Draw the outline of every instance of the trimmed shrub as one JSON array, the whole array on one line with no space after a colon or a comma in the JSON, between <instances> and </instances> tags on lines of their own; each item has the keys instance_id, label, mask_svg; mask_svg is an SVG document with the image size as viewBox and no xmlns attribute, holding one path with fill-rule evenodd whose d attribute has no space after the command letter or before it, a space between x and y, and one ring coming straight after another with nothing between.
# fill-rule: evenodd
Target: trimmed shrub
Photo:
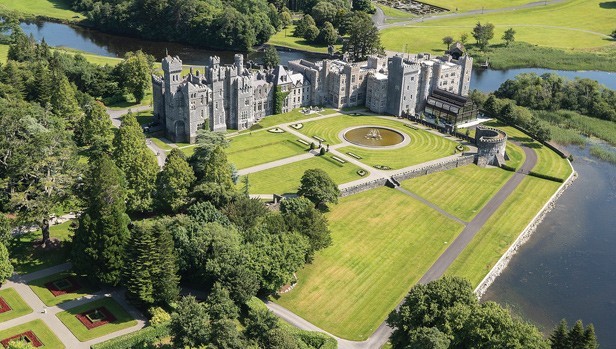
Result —
<instances>
[{"instance_id":1,"label":"trimmed shrub","mask_svg":"<svg viewBox=\"0 0 616 349\"><path fill-rule=\"evenodd\" d=\"M320 148L319 154L322 156L326 154L326 149L322 147L323 148Z\"/></svg>"},{"instance_id":2,"label":"trimmed shrub","mask_svg":"<svg viewBox=\"0 0 616 349\"><path fill-rule=\"evenodd\" d=\"M547 175L539 173L532 171L530 171L529 174L530 176L534 176L535 177L562 183L564 182L564 179L557 177Z\"/></svg>"},{"instance_id":3,"label":"trimmed shrub","mask_svg":"<svg viewBox=\"0 0 616 349\"><path fill-rule=\"evenodd\" d=\"M92 345L90 349L130 349L134 347L141 346L157 341L170 335L170 328L166 323L165 325L153 326L149 326L137 331L124 335L120 336L104 342Z\"/></svg>"}]
</instances>

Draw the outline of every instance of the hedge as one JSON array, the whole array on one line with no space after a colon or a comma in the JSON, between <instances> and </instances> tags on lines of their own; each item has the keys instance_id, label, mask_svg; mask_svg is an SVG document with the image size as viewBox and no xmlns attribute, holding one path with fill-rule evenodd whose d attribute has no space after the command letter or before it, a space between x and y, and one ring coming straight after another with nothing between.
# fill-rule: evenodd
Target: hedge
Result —
<instances>
[{"instance_id":1,"label":"hedge","mask_svg":"<svg viewBox=\"0 0 616 349\"><path fill-rule=\"evenodd\" d=\"M509 166L505 164L501 164L501 166L500 167L505 170L513 172L517 171L516 170L516 168Z\"/></svg>"},{"instance_id":2,"label":"hedge","mask_svg":"<svg viewBox=\"0 0 616 349\"><path fill-rule=\"evenodd\" d=\"M104 342L92 345L90 349L129 349L137 345L141 345L149 343L152 343L170 335L170 328L168 324L153 326L149 326L137 331L123 335Z\"/></svg>"},{"instance_id":3,"label":"hedge","mask_svg":"<svg viewBox=\"0 0 616 349\"><path fill-rule=\"evenodd\" d=\"M531 170L528 174L531 176L553 181L561 183L563 183L565 180L561 178L547 175L539 173L532 171Z\"/></svg>"}]
</instances>

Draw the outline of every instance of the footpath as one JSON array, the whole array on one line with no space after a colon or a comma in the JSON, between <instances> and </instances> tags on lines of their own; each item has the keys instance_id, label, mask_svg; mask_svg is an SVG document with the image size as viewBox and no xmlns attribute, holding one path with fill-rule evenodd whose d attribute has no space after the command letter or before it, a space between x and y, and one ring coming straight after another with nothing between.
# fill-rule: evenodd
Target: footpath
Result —
<instances>
[{"instance_id":1,"label":"footpath","mask_svg":"<svg viewBox=\"0 0 616 349\"><path fill-rule=\"evenodd\" d=\"M28 285L28 282L71 269L70 263L66 263L24 275L15 275L2 285L1 289L13 288L19 294L29 307L33 309L32 313L0 323L0 331L32 321L37 320L41 320L45 323L64 345L68 349L89 349L93 344L100 343L119 336L139 330L145 326L146 320L140 312L131 305L127 303L121 290L117 289L104 289L91 295L86 296L62 303L55 306L47 307L32 290ZM105 297L113 298L117 302L137 321L137 325L118 331L84 342L80 342L73 334L59 319L56 314Z\"/></svg>"}]
</instances>

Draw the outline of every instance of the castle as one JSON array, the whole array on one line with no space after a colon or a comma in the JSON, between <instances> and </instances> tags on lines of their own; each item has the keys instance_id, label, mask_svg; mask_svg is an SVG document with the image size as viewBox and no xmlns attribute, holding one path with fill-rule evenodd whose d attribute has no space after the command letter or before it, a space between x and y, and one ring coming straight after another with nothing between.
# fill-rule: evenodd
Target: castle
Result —
<instances>
[{"instance_id":1,"label":"castle","mask_svg":"<svg viewBox=\"0 0 616 349\"><path fill-rule=\"evenodd\" d=\"M163 77L152 75L154 116L156 121L162 125L166 137L174 142L195 142L198 129L203 128L207 124L212 131L238 130L247 129L266 116L279 112L287 112L299 107L323 105L337 108L363 106L374 112L400 116L404 114L415 115L425 110L429 98L434 99L433 91L438 90L448 95L467 96L469 91L472 63L472 58L465 55L454 60L449 54L442 57L432 57L428 54L418 55L396 54L390 57L370 56L367 61L352 63L340 60L327 59L316 62L302 60L290 61L287 68L281 66L267 70L252 70L245 68L242 54L236 54L234 64L222 66L218 57L210 57L204 72L190 70L189 74L182 77L182 62L179 57L166 57L162 59Z\"/></svg>"}]
</instances>

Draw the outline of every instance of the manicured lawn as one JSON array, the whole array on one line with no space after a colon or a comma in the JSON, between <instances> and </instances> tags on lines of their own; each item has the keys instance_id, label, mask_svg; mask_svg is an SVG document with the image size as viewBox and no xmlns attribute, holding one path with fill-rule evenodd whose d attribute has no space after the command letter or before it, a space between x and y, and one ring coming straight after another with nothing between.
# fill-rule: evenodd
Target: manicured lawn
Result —
<instances>
[{"instance_id":1,"label":"manicured lawn","mask_svg":"<svg viewBox=\"0 0 616 349\"><path fill-rule=\"evenodd\" d=\"M560 3L550 5L491 14L479 14L466 16L458 18L449 18L427 21L423 23L415 23L411 26L388 28L381 32L381 40L386 49L399 50L408 42L413 42L413 52L434 52L441 53L444 48L441 38L445 36L451 36L458 39L462 33L470 33L477 22L495 24L494 39L490 42L495 43L502 42L501 38L505 30L512 27L516 31L515 40L543 46L567 49L593 48L612 44L610 40L604 36L614 31L613 24L616 19L616 14L614 9L600 6L605 0L566 0ZM453 2L453 0L438 0L432 2L444 4ZM480 2L480 0L467 2L459 2L460 7L467 3ZM513 3L498 0L497 3ZM474 3L471 7L477 7Z\"/></svg>"},{"instance_id":2,"label":"manicured lawn","mask_svg":"<svg viewBox=\"0 0 616 349\"><path fill-rule=\"evenodd\" d=\"M554 193L560 185L560 183L527 176L518 187L505 201L480 230L475 237L462 253L447 270L446 274L467 277L475 287L492 268L541 208Z\"/></svg>"},{"instance_id":3,"label":"manicured lawn","mask_svg":"<svg viewBox=\"0 0 616 349\"><path fill-rule=\"evenodd\" d=\"M411 18L416 17L416 16L409 12L408 12L401 10L396 9L382 4L374 4L377 6L381 9L386 17L398 19L405 18Z\"/></svg>"},{"instance_id":4,"label":"manicured lawn","mask_svg":"<svg viewBox=\"0 0 616 349\"><path fill-rule=\"evenodd\" d=\"M370 336L406 294L411 287L415 284L462 229L462 225L448 219L425 205L398 191L382 187L340 199L340 203L332 208L327 215L332 233L333 245L316 254L313 264L307 264L298 274L299 281L294 290L283 295L277 302L316 325L333 334L350 340L364 340Z\"/></svg>"},{"instance_id":5,"label":"manicured lawn","mask_svg":"<svg viewBox=\"0 0 616 349\"><path fill-rule=\"evenodd\" d=\"M493 0L489 1L477 0L467 0L463 1L455 0L426 0L425 2L429 4L449 9L451 11L455 11L456 9L460 12L484 8L485 9L492 9L510 7L521 5L529 3L534 2L533 0Z\"/></svg>"},{"instance_id":6,"label":"manicured lawn","mask_svg":"<svg viewBox=\"0 0 616 349\"><path fill-rule=\"evenodd\" d=\"M229 147L225 149L229 162L233 164L239 169L245 168L301 154L306 152L308 148L306 145L297 142L297 137L289 133L274 133L266 131L245 134L229 138L230 143Z\"/></svg>"},{"instance_id":7,"label":"manicured lawn","mask_svg":"<svg viewBox=\"0 0 616 349\"><path fill-rule=\"evenodd\" d=\"M307 42L304 38L296 37L292 35L294 31L295 25L289 25L286 30L284 29L274 34L267 43L267 44L271 45L288 47L293 49L297 49L306 51L323 53L327 53L327 45L314 45ZM342 47L340 45L336 45L336 50L338 50Z\"/></svg>"},{"instance_id":8,"label":"manicured lawn","mask_svg":"<svg viewBox=\"0 0 616 349\"><path fill-rule=\"evenodd\" d=\"M10 10L30 15L42 16L64 20L78 21L86 18L82 14L72 11L71 8L70 1L66 0L0 0L0 8L4 8Z\"/></svg>"},{"instance_id":9,"label":"manicured lawn","mask_svg":"<svg viewBox=\"0 0 616 349\"><path fill-rule=\"evenodd\" d=\"M32 290L41 300L46 306L52 306L84 296L93 293L97 290L84 278L77 277L74 273L68 272L62 272L56 274L50 275L46 277L29 282L29 285ZM54 296L45 285L47 283L67 278L68 277L75 277L81 288L76 291L57 296Z\"/></svg>"},{"instance_id":10,"label":"manicured lawn","mask_svg":"<svg viewBox=\"0 0 616 349\"><path fill-rule=\"evenodd\" d=\"M149 138L154 144L165 151L170 151L173 149L168 143L161 139L160 138L152 137L153 138Z\"/></svg>"},{"instance_id":11,"label":"manicured lawn","mask_svg":"<svg viewBox=\"0 0 616 349\"><path fill-rule=\"evenodd\" d=\"M300 112L300 109L296 109L289 112L285 113L267 116L262 119L258 124L259 128L268 128L276 125L302 120L308 119L316 117L321 115L316 113L306 114Z\"/></svg>"},{"instance_id":12,"label":"manicured lawn","mask_svg":"<svg viewBox=\"0 0 616 349\"><path fill-rule=\"evenodd\" d=\"M37 338L41 341L43 345L38 348L55 349L64 349L65 347L62 343L56 336L42 320L39 319L26 323L1 331L0 332L0 340L14 336L22 333L28 331L33 331Z\"/></svg>"},{"instance_id":13,"label":"manicured lawn","mask_svg":"<svg viewBox=\"0 0 616 349\"><path fill-rule=\"evenodd\" d=\"M522 149L518 146L510 142L507 142L506 147L506 153L509 158L507 165L517 169L525 162L526 155Z\"/></svg>"},{"instance_id":14,"label":"manicured lawn","mask_svg":"<svg viewBox=\"0 0 616 349\"><path fill-rule=\"evenodd\" d=\"M428 200L448 212L466 221L470 221L485 205L492 197L507 181L513 173L497 168L481 168L475 165L468 165L454 169L404 181L401 183L402 187Z\"/></svg>"},{"instance_id":15,"label":"manicured lawn","mask_svg":"<svg viewBox=\"0 0 616 349\"><path fill-rule=\"evenodd\" d=\"M38 243L42 238L42 234L40 230L15 237L10 241L9 248L12 263L15 269L18 274L25 274L65 262L68 256L68 248L67 243L73 233L69 230L71 221L50 227L50 237L53 239L58 239L59 243L58 247L50 248L45 250L41 249Z\"/></svg>"},{"instance_id":16,"label":"manicured lawn","mask_svg":"<svg viewBox=\"0 0 616 349\"><path fill-rule=\"evenodd\" d=\"M111 298L104 298L67 310L56 315L69 329L79 340L83 342L136 325L137 321L132 318L124 309L121 305ZM104 306L108 311L112 313L116 320L107 324L97 327L88 330L75 316L75 315Z\"/></svg>"},{"instance_id":17,"label":"manicured lawn","mask_svg":"<svg viewBox=\"0 0 616 349\"><path fill-rule=\"evenodd\" d=\"M12 288L8 288L0 291L0 297L2 297L6 303L10 306L11 310L5 312L0 314L0 323L31 313L32 309L28 306L19 294Z\"/></svg>"},{"instance_id":18,"label":"manicured lawn","mask_svg":"<svg viewBox=\"0 0 616 349\"><path fill-rule=\"evenodd\" d=\"M296 192L300 183L300 180L306 170L315 168L319 168L327 172L337 185L361 179L357 172L360 168L350 163L341 164L331 158L329 154L325 158L318 156L305 160L262 171L249 174L250 192L256 194L268 194L275 193L279 194ZM241 178L237 183L242 183Z\"/></svg>"}]
</instances>

